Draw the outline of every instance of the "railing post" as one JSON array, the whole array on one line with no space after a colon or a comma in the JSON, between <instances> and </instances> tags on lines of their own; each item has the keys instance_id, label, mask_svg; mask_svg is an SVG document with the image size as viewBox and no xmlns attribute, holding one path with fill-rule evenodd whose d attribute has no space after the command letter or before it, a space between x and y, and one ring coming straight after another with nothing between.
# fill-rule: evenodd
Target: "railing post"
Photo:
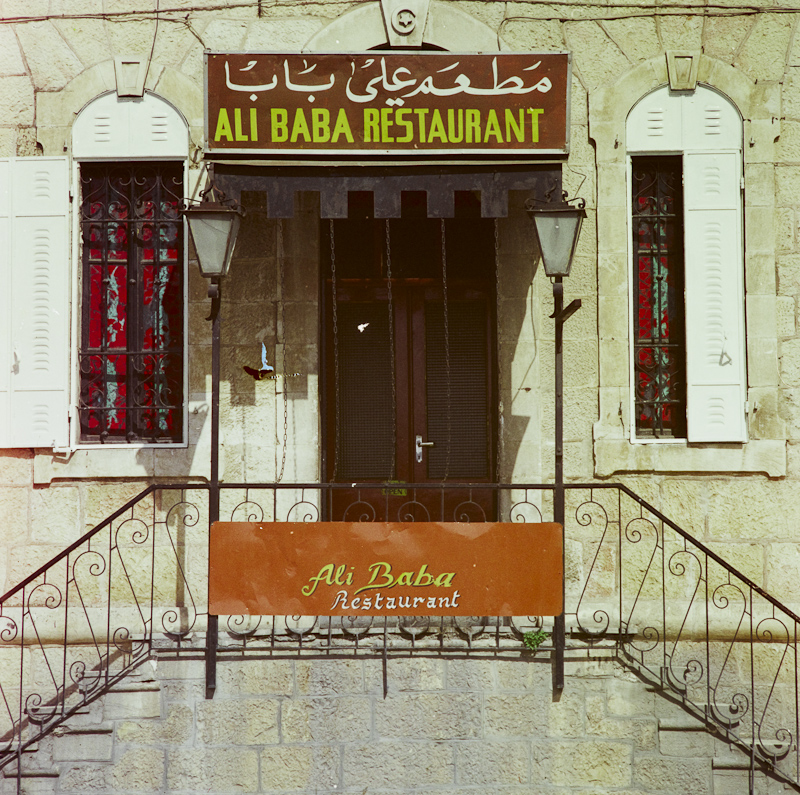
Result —
<instances>
[{"instance_id":1,"label":"railing post","mask_svg":"<svg viewBox=\"0 0 800 795\"><path fill-rule=\"evenodd\" d=\"M212 299L211 315L212 325L212 386L211 409L211 448L209 502L209 553L210 551L210 526L219 519L220 488L219 483L219 401L220 379L220 318L221 286L219 280L214 279L209 286L209 295ZM218 617L209 613L207 619L205 659L205 695L207 699L212 699L216 688L216 659L218 636Z\"/></svg>"}]
</instances>

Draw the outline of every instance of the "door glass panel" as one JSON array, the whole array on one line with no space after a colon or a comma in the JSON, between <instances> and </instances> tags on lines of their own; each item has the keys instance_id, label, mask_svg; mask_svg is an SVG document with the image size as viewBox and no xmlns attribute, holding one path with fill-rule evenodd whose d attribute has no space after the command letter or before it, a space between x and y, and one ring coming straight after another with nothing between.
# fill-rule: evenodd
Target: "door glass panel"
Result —
<instances>
[{"instance_id":1,"label":"door glass panel","mask_svg":"<svg viewBox=\"0 0 800 795\"><path fill-rule=\"evenodd\" d=\"M484 479L489 477L489 451L487 389L489 382L486 333L486 305L480 301L448 302L449 380L443 303L425 302L427 436L434 444L427 452L428 478Z\"/></svg>"},{"instance_id":2,"label":"door glass panel","mask_svg":"<svg viewBox=\"0 0 800 795\"><path fill-rule=\"evenodd\" d=\"M387 306L379 304L355 303L337 303L339 374L337 391L338 417L338 476L344 480L391 479L395 475L392 471L395 436L389 327Z\"/></svg>"}]
</instances>

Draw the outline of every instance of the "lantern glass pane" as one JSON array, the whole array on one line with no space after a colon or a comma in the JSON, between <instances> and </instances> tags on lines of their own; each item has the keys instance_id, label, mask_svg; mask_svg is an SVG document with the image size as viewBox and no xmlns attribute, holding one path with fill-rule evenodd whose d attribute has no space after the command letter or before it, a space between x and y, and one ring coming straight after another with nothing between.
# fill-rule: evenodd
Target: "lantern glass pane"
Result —
<instances>
[{"instance_id":1,"label":"lantern glass pane","mask_svg":"<svg viewBox=\"0 0 800 795\"><path fill-rule=\"evenodd\" d=\"M548 276L568 276L570 272L572 257L583 217L583 213L551 212L535 212L534 219L536 227L545 271Z\"/></svg>"},{"instance_id":2,"label":"lantern glass pane","mask_svg":"<svg viewBox=\"0 0 800 795\"><path fill-rule=\"evenodd\" d=\"M201 211L195 210L187 214L188 223L201 271L204 276L214 276L225 275L231 257L233 246L228 244L233 232L231 243L235 242L235 234L238 229L239 215L233 212L221 214L217 212L205 213Z\"/></svg>"}]
</instances>

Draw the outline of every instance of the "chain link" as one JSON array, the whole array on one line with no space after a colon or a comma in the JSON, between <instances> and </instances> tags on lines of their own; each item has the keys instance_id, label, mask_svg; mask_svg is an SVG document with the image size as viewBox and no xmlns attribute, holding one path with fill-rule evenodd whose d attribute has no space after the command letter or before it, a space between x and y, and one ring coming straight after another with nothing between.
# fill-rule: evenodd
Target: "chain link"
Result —
<instances>
[{"instance_id":1,"label":"chain link","mask_svg":"<svg viewBox=\"0 0 800 795\"><path fill-rule=\"evenodd\" d=\"M336 270L335 246L334 237L334 220L329 218L329 235L331 266L332 290L332 313L334 356L335 406L335 439L333 468L331 480L336 482L340 444L340 389L338 329Z\"/></svg>"},{"instance_id":2,"label":"chain link","mask_svg":"<svg viewBox=\"0 0 800 795\"><path fill-rule=\"evenodd\" d=\"M445 218L440 219L441 240L442 277L443 299L444 333L447 393L447 440L445 470L443 478L444 482L448 479L451 454L451 370L450 355L449 322L446 243L446 233Z\"/></svg>"},{"instance_id":3,"label":"chain link","mask_svg":"<svg viewBox=\"0 0 800 795\"><path fill-rule=\"evenodd\" d=\"M278 218L277 223L277 250L279 269L280 292L281 334L283 344L282 353L283 401L283 429L282 452L280 469L276 482L280 483L284 477L288 442L288 389L289 385L287 359L286 353L287 345L285 314L286 301L285 282L285 263L282 219ZM276 379L276 386L280 382Z\"/></svg>"},{"instance_id":4,"label":"chain link","mask_svg":"<svg viewBox=\"0 0 800 795\"><path fill-rule=\"evenodd\" d=\"M493 222L494 226L495 283L496 310L495 329L496 363L495 367L497 373L502 373L502 340L500 322L501 315L500 308L500 257L499 226L498 219L494 218ZM498 424L495 444L496 448L496 467L494 475L496 483L500 481L500 475L502 456L501 444L502 440L502 399L498 394ZM498 379L497 387L499 391L503 379Z\"/></svg>"},{"instance_id":5,"label":"chain link","mask_svg":"<svg viewBox=\"0 0 800 795\"><path fill-rule=\"evenodd\" d=\"M392 457L390 473L390 479L396 479L396 471L397 405L395 359L394 325L393 310L393 293L391 261L390 223L388 217L385 221L386 265L386 273L388 296L389 344L390 354L390 363L392 398L392 421L393 425L392 446Z\"/></svg>"}]
</instances>

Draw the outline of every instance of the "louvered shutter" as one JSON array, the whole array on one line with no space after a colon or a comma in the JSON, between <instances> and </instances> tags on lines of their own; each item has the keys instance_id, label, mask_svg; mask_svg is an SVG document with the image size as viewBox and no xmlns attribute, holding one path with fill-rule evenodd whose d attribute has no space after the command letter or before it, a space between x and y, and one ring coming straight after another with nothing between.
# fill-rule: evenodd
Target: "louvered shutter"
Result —
<instances>
[{"instance_id":1,"label":"louvered shutter","mask_svg":"<svg viewBox=\"0 0 800 795\"><path fill-rule=\"evenodd\" d=\"M178 112L163 99L148 93L141 99L120 99L112 92L95 100L81 111L73 126L73 138L72 155L75 160L170 158L183 160L186 156L189 142L187 125Z\"/></svg>"},{"instance_id":2,"label":"louvered shutter","mask_svg":"<svg viewBox=\"0 0 800 795\"><path fill-rule=\"evenodd\" d=\"M68 224L69 199L67 158L38 158L6 159L0 169L3 187L0 191L7 203L7 211L0 221L0 245L11 255L3 257L6 293L4 349L0 357L5 376L0 378L0 391L6 390L0 400L0 447L62 447L68 444L69 292L69 247ZM0 198L0 215L4 212Z\"/></svg>"},{"instance_id":3,"label":"louvered shutter","mask_svg":"<svg viewBox=\"0 0 800 795\"><path fill-rule=\"evenodd\" d=\"M741 152L688 152L684 154L684 182L688 437L690 442L746 442L745 406L746 379L743 306L743 253L740 179L741 175Z\"/></svg>"},{"instance_id":4,"label":"louvered shutter","mask_svg":"<svg viewBox=\"0 0 800 795\"><path fill-rule=\"evenodd\" d=\"M691 92L670 92L666 85L643 98L630 112L626 126L626 144L629 153L683 152L684 237L688 439L692 442L743 442L748 437L745 418L746 374L744 326L744 294L741 174L742 121L738 111L726 97L704 85Z\"/></svg>"}]
</instances>

